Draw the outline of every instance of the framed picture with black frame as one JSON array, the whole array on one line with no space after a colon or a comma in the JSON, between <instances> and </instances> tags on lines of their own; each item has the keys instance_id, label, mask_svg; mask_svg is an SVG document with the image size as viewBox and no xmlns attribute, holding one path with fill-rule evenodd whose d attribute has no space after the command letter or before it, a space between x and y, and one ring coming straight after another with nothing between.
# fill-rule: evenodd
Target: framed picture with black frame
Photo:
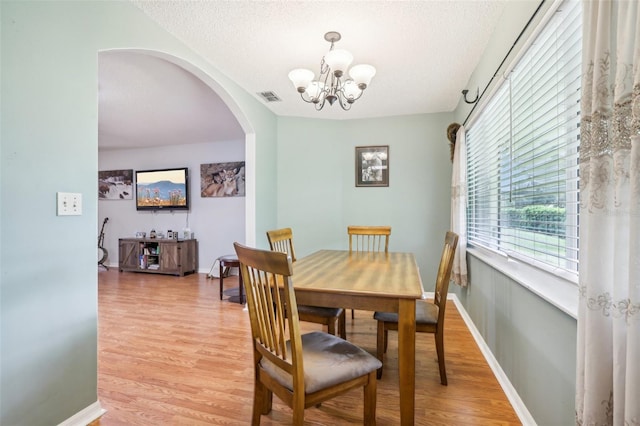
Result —
<instances>
[{"instance_id":1,"label":"framed picture with black frame","mask_svg":"<svg viewBox=\"0 0 640 426\"><path fill-rule=\"evenodd\" d=\"M356 187L389 187L389 145L385 146L360 146L355 148L355 163Z\"/></svg>"}]
</instances>

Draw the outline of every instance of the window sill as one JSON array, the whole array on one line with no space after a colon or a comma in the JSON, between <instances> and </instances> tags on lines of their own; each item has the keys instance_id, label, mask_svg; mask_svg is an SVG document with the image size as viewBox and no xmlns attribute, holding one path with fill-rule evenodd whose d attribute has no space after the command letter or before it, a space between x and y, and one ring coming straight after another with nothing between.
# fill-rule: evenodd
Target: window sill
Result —
<instances>
[{"instance_id":1,"label":"window sill","mask_svg":"<svg viewBox=\"0 0 640 426\"><path fill-rule=\"evenodd\" d=\"M577 319L578 305L578 286L573 282L515 259L492 252L484 248L468 246L467 253L486 263L553 305L575 319Z\"/></svg>"}]
</instances>

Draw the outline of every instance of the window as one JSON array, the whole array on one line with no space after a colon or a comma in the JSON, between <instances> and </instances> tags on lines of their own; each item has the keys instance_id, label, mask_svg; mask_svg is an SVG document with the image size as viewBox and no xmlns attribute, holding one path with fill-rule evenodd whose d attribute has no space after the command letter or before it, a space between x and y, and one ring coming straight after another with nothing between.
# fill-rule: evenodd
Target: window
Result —
<instances>
[{"instance_id":1,"label":"window","mask_svg":"<svg viewBox=\"0 0 640 426\"><path fill-rule=\"evenodd\" d=\"M581 2L565 1L526 51L491 99L467 129L468 240L471 245L478 245L528 262L546 269L578 272L578 204L579 200L578 159L580 111L581 49Z\"/></svg>"}]
</instances>

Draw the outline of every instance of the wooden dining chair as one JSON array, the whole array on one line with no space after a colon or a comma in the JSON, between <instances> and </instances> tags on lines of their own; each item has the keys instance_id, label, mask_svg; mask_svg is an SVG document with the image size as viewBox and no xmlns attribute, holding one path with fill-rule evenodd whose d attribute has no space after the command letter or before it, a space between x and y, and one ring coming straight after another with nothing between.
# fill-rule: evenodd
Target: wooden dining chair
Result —
<instances>
[{"instance_id":1,"label":"wooden dining chair","mask_svg":"<svg viewBox=\"0 0 640 426\"><path fill-rule=\"evenodd\" d=\"M447 385L444 350L444 326L446 303L454 256L458 240L458 234L448 231L446 235L437 275L433 301L421 300L416 300L416 332L433 333L435 337L436 349L440 373L441 385ZM374 317L377 321L377 357L382 363L383 355L387 349L389 330L398 330L398 313L375 312ZM377 377L381 379L382 367L378 371Z\"/></svg>"},{"instance_id":2,"label":"wooden dining chair","mask_svg":"<svg viewBox=\"0 0 640 426\"><path fill-rule=\"evenodd\" d=\"M349 244L349 252L388 252L388 248L391 231L391 226L355 226L348 226Z\"/></svg>"},{"instance_id":3,"label":"wooden dining chair","mask_svg":"<svg viewBox=\"0 0 640 426\"><path fill-rule=\"evenodd\" d=\"M389 240L391 232L391 226L356 226L352 225L348 226L349 246L349 252L388 252ZM354 318L354 311L352 308L351 313L352 320Z\"/></svg>"},{"instance_id":4,"label":"wooden dining chair","mask_svg":"<svg viewBox=\"0 0 640 426\"><path fill-rule=\"evenodd\" d=\"M364 388L364 405L363 424L376 425L376 370L382 365L378 359L362 349L336 336L318 331L301 334L299 324L298 310L292 278L293 270L291 257L285 253L250 248L234 242L246 291L247 303L250 318L254 359L254 397L252 415L252 425L259 425L262 414L270 414L272 407L272 395L274 394L293 409L293 425L303 425L305 408L319 405L324 401L360 387Z\"/></svg>"},{"instance_id":5,"label":"wooden dining chair","mask_svg":"<svg viewBox=\"0 0 640 426\"><path fill-rule=\"evenodd\" d=\"M338 327L337 330L341 338L346 339L345 309L341 308L319 307L315 306L299 305L298 308L299 319L305 322L309 322L326 325L330 334L336 335L336 323ZM294 251L292 228L283 228L266 232L271 250L289 254L292 258L292 262L296 262L295 249Z\"/></svg>"}]
</instances>

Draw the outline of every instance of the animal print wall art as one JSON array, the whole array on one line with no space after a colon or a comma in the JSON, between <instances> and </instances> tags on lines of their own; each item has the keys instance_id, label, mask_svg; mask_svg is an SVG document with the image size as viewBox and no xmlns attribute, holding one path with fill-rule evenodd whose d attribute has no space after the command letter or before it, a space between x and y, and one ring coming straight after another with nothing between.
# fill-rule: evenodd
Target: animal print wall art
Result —
<instances>
[{"instance_id":1,"label":"animal print wall art","mask_svg":"<svg viewBox=\"0 0 640 426\"><path fill-rule=\"evenodd\" d=\"M200 168L201 190L201 197L205 198L212 197L230 197L245 196L245 161L240 162L215 163L205 164L201 164Z\"/></svg>"}]
</instances>

